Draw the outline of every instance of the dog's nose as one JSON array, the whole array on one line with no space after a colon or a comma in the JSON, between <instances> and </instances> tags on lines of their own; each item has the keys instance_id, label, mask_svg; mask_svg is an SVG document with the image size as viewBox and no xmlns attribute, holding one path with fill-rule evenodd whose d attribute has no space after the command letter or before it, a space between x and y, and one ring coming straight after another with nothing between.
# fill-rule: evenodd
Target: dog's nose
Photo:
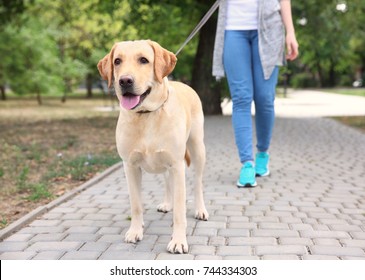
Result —
<instances>
[{"instance_id":1,"label":"dog's nose","mask_svg":"<svg viewBox=\"0 0 365 280\"><path fill-rule=\"evenodd\" d=\"M133 77L129 75L124 75L126 76L122 76L119 80L119 85L123 88L132 87L134 83L134 81Z\"/></svg>"}]
</instances>

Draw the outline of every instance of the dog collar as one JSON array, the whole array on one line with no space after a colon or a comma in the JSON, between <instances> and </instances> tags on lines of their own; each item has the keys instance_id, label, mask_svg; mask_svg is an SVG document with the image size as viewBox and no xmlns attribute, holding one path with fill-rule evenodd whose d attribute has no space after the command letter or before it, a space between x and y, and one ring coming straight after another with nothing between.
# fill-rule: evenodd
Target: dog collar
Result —
<instances>
[{"instance_id":1,"label":"dog collar","mask_svg":"<svg viewBox=\"0 0 365 280\"><path fill-rule=\"evenodd\" d=\"M160 107L153 111L146 110L142 110L135 113L141 114L145 114L157 111L158 110L164 106L167 101L169 97L169 89L167 92L167 97L166 99Z\"/></svg>"}]
</instances>

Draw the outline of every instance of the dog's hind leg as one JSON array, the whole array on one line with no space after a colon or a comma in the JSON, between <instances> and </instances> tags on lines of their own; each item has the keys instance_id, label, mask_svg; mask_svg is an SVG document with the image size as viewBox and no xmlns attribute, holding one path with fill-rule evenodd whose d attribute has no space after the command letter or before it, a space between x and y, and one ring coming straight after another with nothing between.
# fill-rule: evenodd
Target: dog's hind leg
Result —
<instances>
[{"instance_id":1,"label":"dog's hind leg","mask_svg":"<svg viewBox=\"0 0 365 280\"><path fill-rule=\"evenodd\" d=\"M203 139L204 137L203 125L196 122L193 126L187 144L188 149L190 152L192 164L195 172L194 176L195 200L195 218L202 220L208 220L209 216L205 206L203 194L203 173L205 165L206 157L205 147Z\"/></svg>"},{"instance_id":2,"label":"dog's hind leg","mask_svg":"<svg viewBox=\"0 0 365 280\"><path fill-rule=\"evenodd\" d=\"M163 203L162 203L157 206L157 210L160 212L162 212L166 213L172 210L172 183L171 176L168 175L168 171L164 173L165 185L165 190L164 199Z\"/></svg>"}]
</instances>

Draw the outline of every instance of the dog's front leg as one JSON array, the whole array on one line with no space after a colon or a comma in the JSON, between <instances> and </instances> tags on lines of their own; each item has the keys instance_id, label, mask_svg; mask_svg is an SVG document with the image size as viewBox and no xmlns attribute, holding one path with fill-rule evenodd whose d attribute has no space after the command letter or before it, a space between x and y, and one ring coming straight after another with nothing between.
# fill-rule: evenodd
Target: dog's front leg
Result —
<instances>
[{"instance_id":1,"label":"dog's front leg","mask_svg":"<svg viewBox=\"0 0 365 280\"><path fill-rule=\"evenodd\" d=\"M129 165L125 162L124 167L129 191L131 210L131 224L129 229L125 235L125 241L131 243L135 243L143 239L143 210L141 198L141 182L142 172L139 167Z\"/></svg>"},{"instance_id":2,"label":"dog's front leg","mask_svg":"<svg viewBox=\"0 0 365 280\"><path fill-rule=\"evenodd\" d=\"M185 163L182 161L171 168L169 172L169 176L171 176L171 180L169 180L173 185L173 224L173 231L172 238L168 245L167 250L171 253L188 253L188 246L186 236L186 228L187 224L186 217L186 198L185 175Z\"/></svg>"}]
</instances>

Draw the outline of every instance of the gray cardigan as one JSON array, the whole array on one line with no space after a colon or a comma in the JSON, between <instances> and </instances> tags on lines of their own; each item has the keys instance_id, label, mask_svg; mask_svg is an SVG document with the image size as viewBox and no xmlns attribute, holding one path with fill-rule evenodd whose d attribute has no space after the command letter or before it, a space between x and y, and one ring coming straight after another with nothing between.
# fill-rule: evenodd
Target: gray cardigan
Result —
<instances>
[{"instance_id":1,"label":"gray cardigan","mask_svg":"<svg viewBox=\"0 0 365 280\"><path fill-rule=\"evenodd\" d=\"M259 0L259 17L258 21L259 47L259 52L264 73L264 78L269 79L276 65L283 65L285 62L284 56L285 46L285 33L280 11L280 0ZM213 57L213 74L218 80L225 76L223 61L224 36L227 11L227 0L221 0L219 8L218 20Z\"/></svg>"}]
</instances>

